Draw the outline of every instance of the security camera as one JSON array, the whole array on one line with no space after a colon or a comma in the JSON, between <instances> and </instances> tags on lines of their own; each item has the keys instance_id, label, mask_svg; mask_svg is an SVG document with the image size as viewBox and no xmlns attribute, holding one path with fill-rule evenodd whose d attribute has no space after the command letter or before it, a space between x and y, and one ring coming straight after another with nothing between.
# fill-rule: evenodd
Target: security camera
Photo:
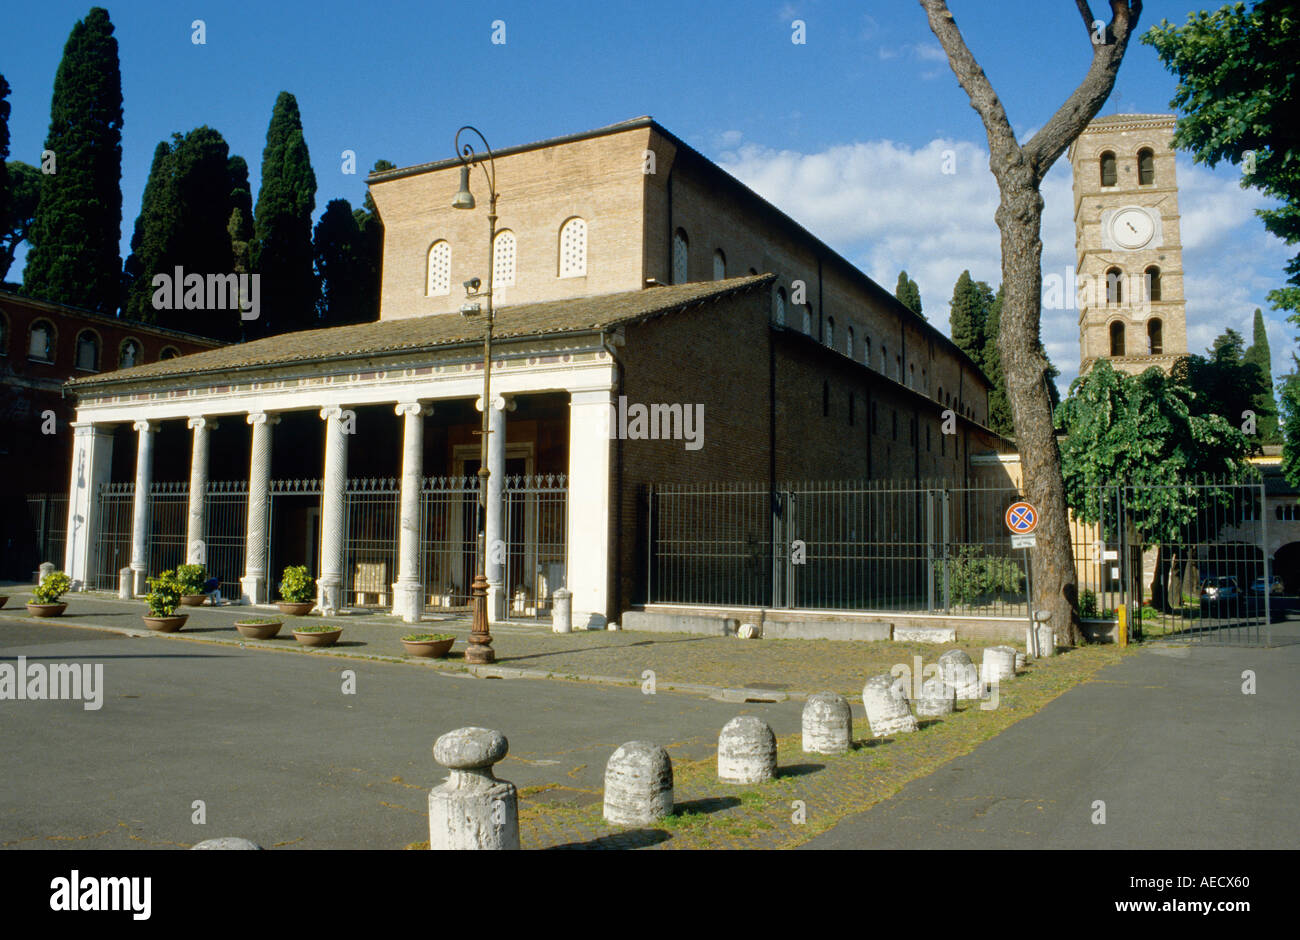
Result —
<instances>
[{"instance_id":1,"label":"security camera","mask_svg":"<svg viewBox=\"0 0 1300 940\"><path fill-rule=\"evenodd\" d=\"M481 285L481 279L476 277L463 282L463 284L468 294L478 291Z\"/></svg>"}]
</instances>

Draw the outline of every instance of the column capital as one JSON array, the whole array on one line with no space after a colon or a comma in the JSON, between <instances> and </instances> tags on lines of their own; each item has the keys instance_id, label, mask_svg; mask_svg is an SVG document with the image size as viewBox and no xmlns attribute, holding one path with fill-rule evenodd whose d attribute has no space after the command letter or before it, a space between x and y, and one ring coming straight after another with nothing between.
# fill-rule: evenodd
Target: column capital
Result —
<instances>
[{"instance_id":1,"label":"column capital","mask_svg":"<svg viewBox=\"0 0 1300 940\"><path fill-rule=\"evenodd\" d=\"M418 401L401 402L395 403L395 414L398 416L405 416L409 415L420 416L426 416L432 414L434 410L433 407L425 402L416 400Z\"/></svg>"},{"instance_id":2,"label":"column capital","mask_svg":"<svg viewBox=\"0 0 1300 940\"><path fill-rule=\"evenodd\" d=\"M503 395L494 395L492 398L492 406L494 410L501 411L512 411L516 410L516 403L513 395ZM481 395L476 398L475 407L477 411L483 412L483 398Z\"/></svg>"},{"instance_id":3,"label":"column capital","mask_svg":"<svg viewBox=\"0 0 1300 940\"><path fill-rule=\"evenodd\" d=\"M154 432L158 430L158 425L157 421L140 420L133 422L133 427L136 432Z\"/></svg>"},{"instance_id":4,"label":"column capital","mask_svg":"<svg viewBox=\"0 0 1300 940\"><path fill-rule=\"evenodd\" d=\"M570 389L571 406L594 405L600 405L609 406L613 401L613 389L607 387L599 388Z\"/></svg>"},{"instance_id":5,"label":"column capital","mask_svg":"<svg viewBox=\"0 0 1300 940\"><path fill-rule=\"evenodd\" d=\"M192 430L197 429L213 430L217 427L217 423L215 419L204 416L192 416L187 421L187 427Z\"/></svg>"},{"instance_id":6,"label":"column capital","mask_svg":"<svg viewBox=\"0 0 1300 940\"><path fill-rule=\"evenodd\" d=\"M246 415L246 420L249 425L274 425L280 423L281 418L279 414L275 414L268 412L251 412Z\"/></svg>"},{"instance_id":7,"label":"column capital","mask_svg":"<svg viewBox=\"0 0 1300 940\"><path fill-rule=\"evenodd\" d=\"M321 408L319 413L322 420L337 419L342 420L344 410L341 405L326 406Z\"/></svg>"},{"instance_id":8,"label":"column capital","mask_svg":"<svg viewBox=\"0 0 1300 940\"><path fill-rule=\"evenodd\" d=\"M113 432L113 428L105 424L99 424L92 422L73 422L68 425L73 429L75 437L87 437L97 435L111 436Z\"/></svg>"}]
</instances>

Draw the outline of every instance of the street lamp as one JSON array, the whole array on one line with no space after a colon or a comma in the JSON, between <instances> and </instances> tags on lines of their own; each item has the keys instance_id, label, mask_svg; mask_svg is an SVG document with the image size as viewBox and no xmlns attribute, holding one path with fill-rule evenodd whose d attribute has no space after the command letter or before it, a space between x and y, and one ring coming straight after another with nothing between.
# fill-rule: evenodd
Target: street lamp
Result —
<instances>
[{"instance_id":1,"label":"street lamp","mask_svg":"<svg viewBox=\"0 0 1300 940\"><path fill-rule=\"evenodd\" d=\"M473 609L473 624L465 656L467 663L486 664L496 661L488 627L486 560L486 524L489 471L488 465L491 357L493 321L493 304L494 246L497 217L496 210L497 196L494 157L483 134L472 126L464 126L455 133L454 148L461 162L459 189L452 203L452 208L470 210L477 206L468 186L472 164L476 163L483 169L489 188L488 289L484 292L478 292L479 282L477 278L465 283L467 297L486 297L486 309L484 341L481 447L479 477L479 521L477 539L476 571L471 590ZM486 166L471 143L461 144L461 134L467 130L478 136L487 158ZM461 312L468 316L478 315L477 304L465 304Z\"/></svg>"}]
</instances>

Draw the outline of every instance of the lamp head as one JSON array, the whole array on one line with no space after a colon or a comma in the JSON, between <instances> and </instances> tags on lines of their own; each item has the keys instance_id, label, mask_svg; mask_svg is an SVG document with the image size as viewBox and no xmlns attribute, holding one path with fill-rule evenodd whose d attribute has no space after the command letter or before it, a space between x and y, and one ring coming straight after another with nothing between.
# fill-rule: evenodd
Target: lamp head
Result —
<instances>
[{"instance_id":1,"label":"lamp head","mask_svg":"<svg viewBox=\"0 0 1300 940\"><path fill-rule=\"evenodd\" d=\"M459 189L452 203L453 208L460 209L474 209L476 205L475 200L469 188L469 164L462 164L460 171L460 180Z\"/></svg>"}]
</instances>

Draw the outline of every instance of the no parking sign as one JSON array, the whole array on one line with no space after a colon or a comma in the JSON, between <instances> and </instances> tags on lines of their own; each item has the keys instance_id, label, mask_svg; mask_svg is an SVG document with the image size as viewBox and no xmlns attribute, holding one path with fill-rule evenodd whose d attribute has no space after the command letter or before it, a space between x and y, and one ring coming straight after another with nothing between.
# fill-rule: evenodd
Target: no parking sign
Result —
<instances>
[{"instance_id":1,"label":"no parking sign","mask_svg":"<svg viewBox=\"0 0 1300 940\"><path fill-rule=\"evenodd\" d=\"M1033 534L1039 520L1038 510L1033 505L1026 501L1017 501L1009 506L1005 515L1005 522L1012 535L1012 548L1026 548L1032 546L1036 543L1036 538Z\"/></svg>"}]
</instances>

